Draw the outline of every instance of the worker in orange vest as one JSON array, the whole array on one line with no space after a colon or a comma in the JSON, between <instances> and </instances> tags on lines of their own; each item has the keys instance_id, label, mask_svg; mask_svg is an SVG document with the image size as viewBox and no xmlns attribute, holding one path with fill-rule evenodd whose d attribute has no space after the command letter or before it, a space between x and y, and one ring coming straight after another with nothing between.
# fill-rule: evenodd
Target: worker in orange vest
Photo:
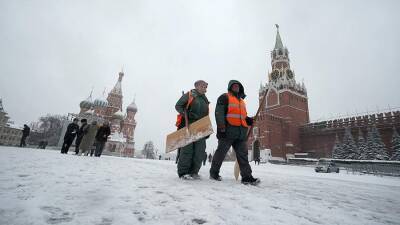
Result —
<instances>
[{"instance_id":1,"label":"worker in orange vest","mask_svg":"<svg viewBox=\"0 0 400 225\"><path fill-rule=\"evenodd\" d=\"M228 92L223 94L218 98L215 111L215 114L217 126L217 132L218 146L213 157L210 172L210 179L221 181L222 179L219 174L220 168L225 157L230 148L233 147L236 154L237 161L238 161L243 184L257 185L261 180L253 177L251 168L248 161L247 138L248 127L252 125L253 119L247 116L246 105L244 101L245 95L243 86L239 81L231 80L228 86Z\"/></svg>"}]
</instances>

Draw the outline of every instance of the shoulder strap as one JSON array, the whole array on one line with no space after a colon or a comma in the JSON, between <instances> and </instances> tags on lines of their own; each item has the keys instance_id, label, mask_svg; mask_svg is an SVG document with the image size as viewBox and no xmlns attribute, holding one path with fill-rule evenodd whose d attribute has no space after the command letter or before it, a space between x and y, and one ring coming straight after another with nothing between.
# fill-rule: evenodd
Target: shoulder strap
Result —
<instances>
[{"instance_id":1,"label":"shoulder strap","mask_svg":"<svg viewBox=\"0 0 400 225\"><path fill-rule=\"evenodd\" d=\"M191 91L188 91L188 102L186 106L186 109L190 108L189 107L192 103L194 99L193 95L192 95Z\"/></svg>"}]
</instances>

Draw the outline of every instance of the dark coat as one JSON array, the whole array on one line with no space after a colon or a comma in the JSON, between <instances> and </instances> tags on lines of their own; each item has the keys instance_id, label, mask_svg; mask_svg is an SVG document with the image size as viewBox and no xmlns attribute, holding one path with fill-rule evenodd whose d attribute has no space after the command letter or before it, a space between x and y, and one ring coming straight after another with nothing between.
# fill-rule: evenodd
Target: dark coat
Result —
<instances>
[{"instance_id":1,"label":"dark coat","mask_svg":"<svg viewBox=\"0 0 400 225\"><path fill-rule=\"evenodd\" d=\"M109 135L110 135L111 131L109 126L104 126L104 125L100 127L97 132L96 136L96 140L100 142L106 142Z\"/></svg>"},{"instance_id":2,"label":"dark coat","mask_svg":"<svg viewBox=\"0 0 400 225\"><path fill-rule=\"evenodd\" d=\"M23 137L25 137L29 136L30 132L30 128L29 127L25 125L22 131Z\"/></svg>"},{"instance_id":3,"label":"dark coat","mask_svg":"<svg viewBox=\"0 0 400 225\"><path fill-rule=\"evenodd\" d=\"M208 115L209 115L209 103L210 103L207 98L204 94L200 94L196 89L190 90L192 91L190 92L194 99L188 109L188 116L189 124L190 124ZM188 93L186 93L178 100L175 106L177 112L183 115L187 104L188 102L189 97ZM181 128L185 126L185 121L184 117L181 124L181 126L177 128Z\"/></svg>"},{"instance_id":4,"label":"dark coat","mask_svg":"<svg viewBox=\"0 0 400 225\"><path fill-rule=\"evenodd\" d=\"M78 136L76 137L82 139L83 135L85 135L86 132L87 134L87 130L89 127L90 126L86 123L82 123L82 124L78 131L76 135Z\"/></svg>"},{"instance_id":5,"label":"dark coat","mask_svg":"<svg viewBox=\"0 0 400 225\"><path fill-rule=\"evenodd\" d=\"M227 122L226 117L229 102L228 97L226 93L225 93L221 95L220 95L217 101L216 107L215 110L215 115L217 126L217 136L218 138L222 137L224 138L244 140L246 139L246 137L248 129L247 127L239 126L232 126ZM239 99L244 99L246 96L244 92L244 88L240 82L235 80L231 80L228 85L228 92L229 92L234 95ZM231 90L232 85L236 83L240 85L239 93L235 95ZM220 131L225 129L225 132L222 136Z\"/></svg>"},{"instance_id":6,"label":"dark coat","mask_svg":"<svg viewBox=\"0 0 400 225\"><path fill-rule=\"evenodd\" d=\"M64 140L73 140L77 134L78 130L79 130L79 126L78 125L74 123L70 123L68 126L64 136Z\"/></svg>"}]
</instances>

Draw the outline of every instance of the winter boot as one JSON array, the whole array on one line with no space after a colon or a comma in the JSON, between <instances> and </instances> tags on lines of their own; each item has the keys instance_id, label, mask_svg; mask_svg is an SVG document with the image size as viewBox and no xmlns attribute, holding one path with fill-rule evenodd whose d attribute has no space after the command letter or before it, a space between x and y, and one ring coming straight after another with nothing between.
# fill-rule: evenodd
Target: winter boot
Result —
<instances>
[{"instance_id":1,"label":"winter boot","mask_svg":"<svg viewBox=\"0 0 400 225\"><path fill-rule=\"evenodd\" d=\"M191 174L191 177L195 180L200 180L201 178L201 176L197 174Z\"/></svg>"},{"instance_id":2,"label":"winter boot","mask_svg":"<svg viewBox=\"0 0 400 225\"><path fill-rule=\"evenodd\" d=\"M252 185L256 185L260 183L261 182L259 178L255 178L251 176L249 177L242 178L241 183L245 185L249 185L248 184Z\"/></svg>"},{"instance_id":3,"label":"winter boot","mask_svg":"<svg viewBox=\"0 0 400 225\"><path fill-rule=\"evenodd\" d=\"M192 176L188 175L190 174L186 174L179 177L183 180L193 180Z\"/></svg>"},{"instance_id":4,"label":"winter boot","mask_svg":"<svg viewBox=\"0 0 400 225\"><path fill-rule=\"evenodd\" d=\"M210 179L218 181L222 181L222 177L217 174L210 173Z\"/></svg>"}]
</instances>

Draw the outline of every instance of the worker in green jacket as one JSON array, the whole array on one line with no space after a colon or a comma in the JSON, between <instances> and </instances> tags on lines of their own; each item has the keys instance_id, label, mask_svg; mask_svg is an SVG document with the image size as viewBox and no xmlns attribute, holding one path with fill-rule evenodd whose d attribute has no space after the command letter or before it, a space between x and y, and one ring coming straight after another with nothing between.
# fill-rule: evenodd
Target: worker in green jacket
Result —
<instances>
[{"instance_id":1,"label":"worker in green jacket","mask_svg":"<svg viewBox=\"0 0 400 225\"><path fill-rule=\"evenodd\" d=\"M177 123L178 129L185 127L186 123L184 114L186 109L188 118L188 123L190 124L204 117L209 115L209 102L205 94L207 90L208 83L202 80L199 80L194 83L195 89L191 90L187 93L183 95L177 102L175 106L176 109L179 114ZM200 179L198 173L201 167L202 162L205 154L206 144L206 138L202 138L202 139L187 145L179 149L178 150L177 168L178 176L182 179Z\"/></svg>"}]
</instances>

